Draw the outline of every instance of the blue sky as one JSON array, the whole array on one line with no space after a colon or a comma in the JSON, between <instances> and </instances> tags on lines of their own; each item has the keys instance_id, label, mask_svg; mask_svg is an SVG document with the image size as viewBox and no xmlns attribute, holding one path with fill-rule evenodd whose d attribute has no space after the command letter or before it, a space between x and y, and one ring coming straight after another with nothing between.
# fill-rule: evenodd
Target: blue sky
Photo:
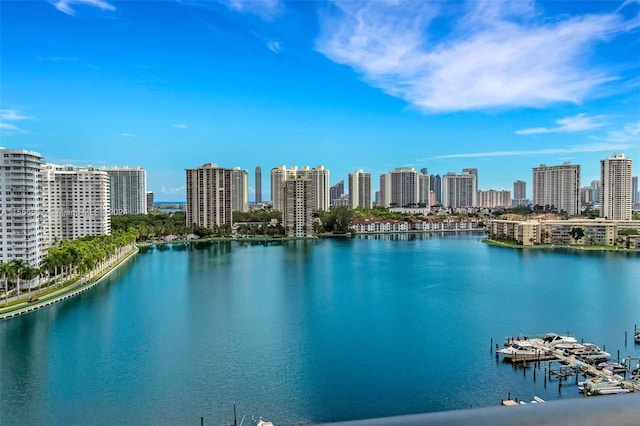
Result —
<instances>
[{"instance_id":1,"label":"blue sky","mask_svg":"<svg viewBox=\"0 0 640 426\"><path fill-rule=\"evenodd\" d=\"M567 1L535 2L521 1L295 2L273 1L128 1L90 0L0 1L0 147L38 150L49 162L101 166L142 166L147 170L148 189L155 192L157 200L184 200L185 170L209 162L248 169L253 190L253 169L259 164L263 171L263 199L269 199L269 169L279 165L323 165L330 170L333 185L358 168L372 173L376 190L379 175L400 166L427 168L431 174L459 173L465 167L479 168L479 189L511 189L515 179L526 180L531 197L532 166L570 163L582 165L582 186L599 177L599 160L619 151L634 159L634 176L640 161L640 1Z\"/></svg>"}]
</instances>

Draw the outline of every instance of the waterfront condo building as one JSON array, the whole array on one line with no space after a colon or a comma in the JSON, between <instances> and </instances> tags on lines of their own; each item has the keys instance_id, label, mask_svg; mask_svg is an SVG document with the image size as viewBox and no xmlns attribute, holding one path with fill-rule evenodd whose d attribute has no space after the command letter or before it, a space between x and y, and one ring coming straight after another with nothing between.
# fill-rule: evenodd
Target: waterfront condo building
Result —
<instances>
[{"instance_id":1,"label":"waterfront condo building","mask_svg":"<svg viewBox=\"0 0 640 426\"><path fill-rule=\"evenodd\" d=\"M232 169L220 168L215 163L208 163L194 169L186 169L186 227L200 226L214 230L218 227L227 225L231 227L232 223Z\"/></svg>"},{"instance_id":2,"label":"waterfront condo building","mask_svg":"<svg viewBox=\"0 0 640 426\"><path fill-rule=\"evenodd\" d=\"M570 215L579 215L580 166L567 163L562 164L564 165L550 166L543 164L538 167L533 168L533 204L538 206L549 207L553 206L559 212L563 211Z\"/></svg>"},{"instance_id":3,"label":"waterfront condo building","mask_svg":"<svg viewBox=\"0 0 640 426\"><path fill-rule=\"evenodd\" d=\"M491 189L486 191L478 190L478 206L488 208L507 207L511 207L511 196L510 191L504 190L497 190Z\"/></svg>"},{"instance_id":4,"label":"waterfront condo building","mask_svg":"<svg viewBox=\"0 0 640 426\"><path fill-rule=\"evenodd\" d=\"M430 188L434 195L434 199L432 205L438 204L442 204L442 186L441 182L442 180L440 175L430 175Z\"/></svg>"},{"instance_id":5,"label":"waterfront condo building","mask_svg":"<svg viewBox=\"0 0 640 426\"><path fill-rule=\"evenodd\" d=\"M526 182L521 180L516 180L513 185L513 195L512 206L524 206L528 205L528 201L529 201L526 197Z\"/></svg>"},{"instance_id":6,"label":"waterfront condo building","mask_svg":"<svg viewBox=\"0 0 640 426\"><path fill-rule=\"evenodd\" d=\"M146 195L147 191L146 176L146 171L140 167L116 167L104 168L100 169L106 171L110 181L110 199L111 215L140 214L147 214L147 204Z\"/></svg>"},{"instance_id":7,"label":"waterfront condo building","mask_svg":"<svg viewBox=\"0 0 640 426\"><path fill-rule=\"evenodd\" d=\"M232 182L231 180L232 191L231 195L232 199L232 211L238 211L245 212L249 211L248 202L248 170L242 170L238 167L235 167L232 171L231 176Z\"/></svg>"},{"instance_id":8,"label":"waterfront condo building","mask_svg":"<svg viewBox=\"0 0 640 426\"><path fill-rule=\"evenodd\" d=\"M40 223L42 212L40 196L40 173L43 159L39 153L18 149L0 149L0 264L14 260L21 260L34 267L38 266L43 255L42 236L42 231Z\"/></svg>"},{"instance_id":9,"label":"waterfront condo building","mask_svg":"<svg viewBox=\"0 0 640 426\"><path fill-rule=\"evenodd\" d=\"M314 183L311 177L304 174L285 180L283 191L282 201L283 207L283 226L288 237L308 237L313 235L314 189Z\"/></svg>"},{"instance_id":10,"label":"waterfront condo building","mask_svg":"<svg viewBox=\"0 0 640 426\"><path fill-rule=\"evenodd\" d=\"M147 212L148 212L154 209L154 192L150 191L148 191L146 192L146 196Z\"/></svg>"},{"instance_id":11,"label":"waterfront condo building","mask_svg":"<svg viewBox=\"0 0 640 426\"><path fill-rule=\"evenodd\" d=\"M354 209L359 207L368 209L372 209L371 190L371 174L363 172L363 170L357 170L349 174L349 208Z\"/></svg>"},{"instance_id":12,"label":"waterfront condo building","mask_svg":"<svg viewBox=\"0 0 640 426\"><path fill-rule=\"evenodd\" d=\"M443 207L451 208L470 207L478 207L477 196L477 188L478 178L477 169L464 169L460 175L450 172L446 174L442 177L442 203Z\"/></svg>"},{"instance_id":13,"label":"waterfront condo building","mask_svg":"<svg viewBox=\"0 0 640 426\"><path fill-rule=\"evenodd\" d=\"M110 180L107 171L90 166L81 167L70 165L59 165L48 163L42 167L41 176L41 191L42 207L44 212L42 222L44 241L46 246L52 245L59 241L77 239L85 236L105 235L110 233Z\"/></svg>"},{"instance_id":14,"label":"waterfront condo building","mask_svg":"<svg viewBox=\"0 0 640 426\"><path fill-rule=\"evenodd\" d=\"M258 204L262 203L262 171L261 166L257 166L255 169L255 203Z\"/></svg>"},{"instance_id":15,"label":"waterfront condo building","mask_svg":"<svg viewBox=\"0 0 640 426\"><path fill-rule=\"evenodd\" d=\"M420 205L429 206L430 202L430 183L429 176L418 172L415 169L407 167L401 167L395 169L389 173L380 175L380 196L379 205L386 207L417 207Z\"/></svg>"},{"instance_id":16,"label":"waterfront condo building","mask_svg":"<svg viewBox=\"0 0 640 426\"><path fill-rule=\"evenodd\" d=\"M273 209L283 211L284 207L284 189L286 181L304 177L312 181L313 201L313 209L326 211L330 208L329 171L322 166L311 169L305 165L301 170L294 166L289 170L283 165L271 169L271 194Z\"/></svg>"},{"instance_id":17,"label":"waterfront condo building","mask_svg":"<svg viewBox=\"0 0 640 426\"><path fill-rule=\"evenodd\" d=\"M341 201L339 201L343 198L344 194L344 180L341 180L341 181L334 185L330 187L330 206L333 207L337 206Z\"/></svg>"},{"instance_id":18,"label":"waterfront condo building","mask_svg":"<svg viewBox=\"0 0 640 426\"><path fill-rule=\"evenodd\" d=\"M626 157L621 153L615 153L611 157L601 160L601 179L600 202L600 217L606 218L612 220L631 220L632 214L632 160Z\"/></svg>"}]
</instances>

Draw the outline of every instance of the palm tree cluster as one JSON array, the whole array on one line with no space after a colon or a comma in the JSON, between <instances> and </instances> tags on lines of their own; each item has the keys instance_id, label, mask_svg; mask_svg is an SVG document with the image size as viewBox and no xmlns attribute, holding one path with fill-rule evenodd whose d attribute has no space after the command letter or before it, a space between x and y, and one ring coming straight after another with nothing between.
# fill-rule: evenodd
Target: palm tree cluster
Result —
<instances>
[{"instance_id":1,"label":"palm tree cluster","mask_svg":"<svg viewBox=\"0 0 640 426\"><path fill-rule=\"evenodd\" d=\"M95 236L87 236L79 239L63 241L59 245L50 247L38 267L34 267L19 259L4 263L0 263L0 278L5 295L5 301L8 301L9 292L15 292L19 296L24 289L20 286L27 282L27 290L30 296L32 288L48 289L52 284L63 283L88 273L88 279L103 271L114 260L132 248L138 235L135 231L116 231L109 235ZM46 283L40 286L40 281L44 278ZM34 279L38 279L37 283L33 285Z\"/></svg>"}]
</instances>

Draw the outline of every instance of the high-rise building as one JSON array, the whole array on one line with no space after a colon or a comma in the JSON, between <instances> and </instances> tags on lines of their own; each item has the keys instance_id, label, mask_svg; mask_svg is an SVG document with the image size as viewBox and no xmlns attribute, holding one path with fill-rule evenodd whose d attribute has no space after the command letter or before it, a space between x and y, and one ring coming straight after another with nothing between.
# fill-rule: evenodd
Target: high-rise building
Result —
<instances>
[{"instance_id":1,"label":"high-rise building","mask_svg":"<svg viewBox=\"0 0 640 426\"><path fill-rule=\"evenodd\" d=\"M512 206L524 206L528 205L528 201L529 201L526 197L526 182L521 180L516 180L513 185L513 192L514 196L512 202Z\"/></svg>"},{"instance_id":2,"label":"high-rise building","mask_svg":"<svg viewBox=\"0 0 640 426\"><path fill-rule=\"evenodd\" d=\"M154 192L150 191L147 191L146 195L147 211L148 212L154 209Z\"/></svg>"},{"instance_id":3,"label":"high-rise building","mask_svg":"<svg viewBox=\"0 0 640 426\"><path fill-rule=\"evenodd\" d=\"M232 211L238 211L245 212L249 211L248 202L248 170L242 170L238 167L234 167L231 173L231 186L232 190L231 195Z\"/></svg>"},{"instance_id":4,"label":"high-rise building","mask_svg":"<svg viewBox=\"0 0 640 426\"><path fill-rule=\"evenodd\" d=\"M399 167L388 173L380 175L380 196L379 205L386 207L417 207L421 205L429 206L429 177L420 173L409 167Z\"/></svg>"},{"instance_id":5,"label":"high-rise building","mask_svg":"<svg viewBox=\"0 0 640 426\"><path fill-rule=\"evenodd\" d=\"M42 158L40 154L35 152L17 149L6 149L0 148L0 213L0 263L9 262L13 260L21 260L32 266L37 267L43 255L42 234L40 223L42 212L40 196L40 175L42 163Z\"/></svg>"},{"instance_id":6,"label":"high-rise building","mask_svg":"<svg viewBox=\"0 0 640 426\"><path fill-rule=\"evenodd\" d=\"M322 166L311 169L305 165L301 170L294 166L290 169L286 169L286 166L282 165L272 169L271 174L271 191L273 210L283 210L283 193L286 180L295 179L301 177L306 177L310 179L312 183L313 197L313 206L314 210L321 210L325 211L329 210L330 204L329 181L329 171Z\"/></svg>"},{"instance_id":7,"label":"high-rise building","mask_svg":"<svg viewBox=\"0 0 640 426\"><path fill-rule=\"evenodd\" d=\"M371 173L366 173L362 170L357 170L349 174L349 208L354 209L359 207L368 209L372 208L371 191Z\"/></svg>"},{"instance_id":8,"label":"high-rise building","mask_svg":"<svg viewBox=\"0 0 640 426\"><path fill-rule=\"evenodd\" d=\"M526 182L521 180L516 180L514 183L514 199L526 199Z\"/></svg>"},{"instance_id":9,"label":"high-rise building","mask_svg":"<svg viewBox=\"0 0 640 426\"><path fill-rule=\"evenodd\" d=\"M110 233L110 219L112 208L110 201L110 178L106 170L88 166L59 165L47 163L42 167L41 182L41 196L43 209L46 213L43 217L42 225L45 245L51 245L58 241L77 239L86 236L106 235ZM146 205L146 190L144 200Z\"/></svg>"},{"instance_id":10,"label":"high-rise building","mask_svg":"<svg viewBox=\"0 0 640 426\"><path fill-rule=\"evenodd\" d=\"M140 167L111 167L109 168L100 168L108 173L110 184L110 201L111 215L138 214L147 214L146 191L147 191L146 178L146 171Z\"/></svg>"},{"instance_id":11,"label":"high-rise building","mask_svg":"<svg viewBox=\"0 0 640 426\"><path fill-rule=\"evenodd\" d=\"M215 163L208 163L194 169L186 169L186 227L198 226L213 229L225 225L232 226L232 169L220 168Z\"/></svg>"},{"instance_id":12,"label":"high-rise building","mask_svg":"<svg viewBox=\"0 0 640 426\"><path fill-rule=\"evenodd\" d=\"M590 198L592 201L592 203L600 203L600 196L601 184L600 180L593 180L590 185L591 191Z\"/></svg>"},{"instance_id":13,"label":"high-rise building","mask_svg":"<svg viewBox=\"0 0 640 426\"><path fill-rule=\"evenodd\" d=\"M286 180L284 184L282 201L283 207L283 223L287 236L292 237L307 237L313 235L313 222L314 200L314 183L311 177L305 173L300 175Z\"/></svg>"},{"instance_id":14,"label":"high-rise building","mask_svg":"<svg viewBox=\"0 0 640 426\"><path fill-rule=\"evenodd\" d=\"M632 179L632 204L636 204L640 203L640 194L638 186L638 176L633 176Z\"/></svg>"},{"instance_id":15,"label":"high-rise building","mask_svg":"<svg viewBox=\"0 0 640 426\"><path fill-rule=\"evenodd\" d=\"M626 157L621 153L614 153L611 157L601 160L601 167L600 216L612 220L631 220L632 214L632 160Z\"/></svg>"},{"instance_id":16,"label":"high-rise building","mask_svg":"<svg viewBox=\"0 0 640 426\"><path fill-rule=\"evenodd\" d=\"M477 169L463 169L462 174L457 175L451 171L442 177L442 205L449 208L470 207L477 207Z\"/></svg>"},{"instance_id":17,"label":"high-rise building","mask_svg":"<svg viewBox=\"0 0 640 426\"><path fill-rule=\"evenodd\" d=\"M430 188L433 193L434 193L435 197L435 203L440 204L442 203L442 191L441 176L439 175L430 175Z\"/></svg>"},{"instance_id":18,"label":"high-rise building","mask_svg":"<svg viewBox=\"0 0 640 426\"><path fill-rule=\"evenodd\" d=\"M569 215L575 215L579 214L580 166L567 163L562 164L564 165L550 166L542 164L538 167L533 168L533 204L545 207L553 207L559 212L565 212Z\"/></svg>"},{"instance_id":19,"label":"high-rise building","mask_svg":"<svg viewBox=\"0 0 640 426\"><path fill-rule=\"evenodd\" d=\"M334 185L330 187L330 206L338 206L336 205L342 201L339 200L341 200L344 194L344 180L341 180L341 181Z\"/></svg>"},{"instance_id":20,"label":"high-rise building","mask_svg":"<svg viewBox=\"0 0 640 426\"><path fill-rule=\"evenodd\" d=\"M260 165L255 168L255 204L262 203L262 187L261 183L262 179L262 171Z\"/></svg>"},{"instance_id":21,"label":"high-rise building","mask_svg":"<svg viewBox=\"0 0 640 426\"><path fill-rule=\"evenodd\" d=\"M511 196L510 191L506 190L497 190L491 189L486 191L478 190L478 206L487 208L508 207L512 205L511 200Z\"/></svg>"}]
</instances>

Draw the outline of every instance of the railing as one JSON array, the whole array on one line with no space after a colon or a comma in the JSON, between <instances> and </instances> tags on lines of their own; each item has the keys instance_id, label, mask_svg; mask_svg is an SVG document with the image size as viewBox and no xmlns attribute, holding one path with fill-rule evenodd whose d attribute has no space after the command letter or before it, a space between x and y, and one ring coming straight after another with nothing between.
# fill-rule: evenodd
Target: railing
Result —
<instances>
[{"instance_id":1,"label":"railing","mask_svg":"<svg viewBox=\"0 0 640 426\"><path fill-rule=\"evenodd\" d=\"M576 398L537 404L530 404L513 407L499 406L493 407L402 416L333 423L330 425L355 426L401 426L436 425L471 425L538 426L542 424L569 426L594 426L598 425L635 426L640 425L640 394L633 393L623 395Z\"/></svg>"}]
</instances>

